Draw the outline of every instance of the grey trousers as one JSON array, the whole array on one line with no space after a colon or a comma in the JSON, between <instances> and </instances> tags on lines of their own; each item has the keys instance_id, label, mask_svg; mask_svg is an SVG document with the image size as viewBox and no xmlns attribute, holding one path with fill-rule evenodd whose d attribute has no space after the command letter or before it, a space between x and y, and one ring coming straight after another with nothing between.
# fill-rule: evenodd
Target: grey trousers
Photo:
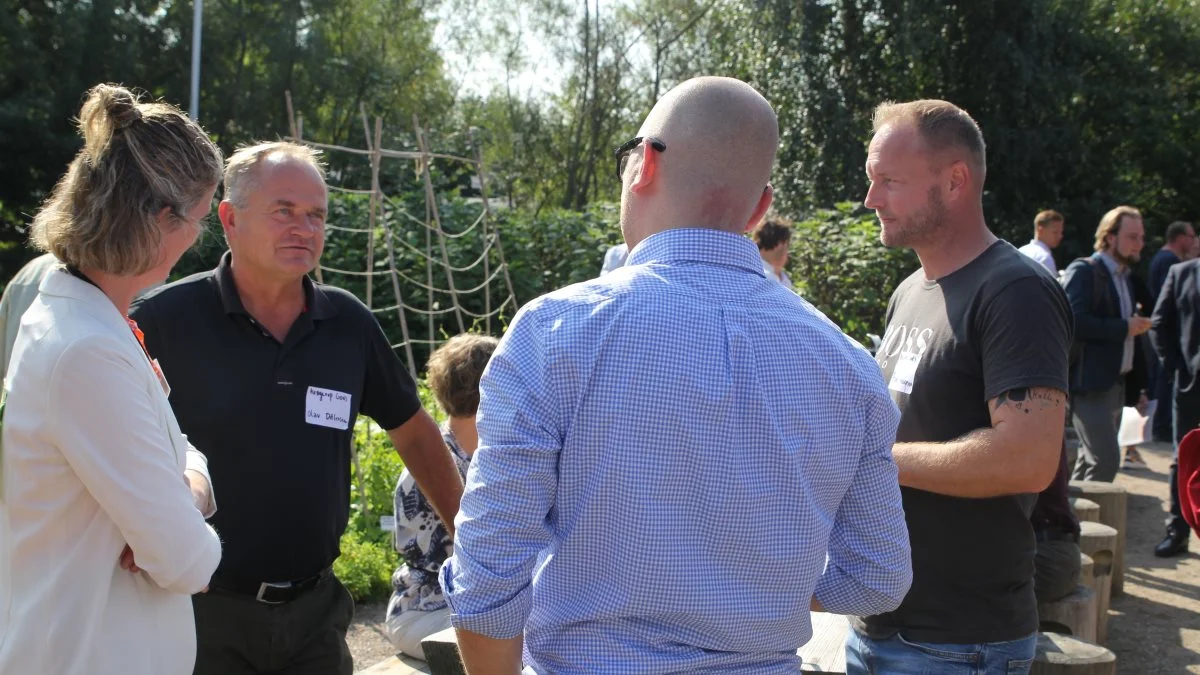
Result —
<instances>
[{"instance_id":1,"label":"grey trousers","mask_svg":"<svg viewBox=\"0 0 1200 675\"><path fill-rule=\"evenodd\" d=\"M1123 382L1105 391L1073 394L1071 406L1073 424L1079 437L1081 445L1072 474L1072 479L1110 482L1114 480L1120 466L1121 456L1118 440L1118 433L1124 400Z\"/></svg>"}]
</instances>

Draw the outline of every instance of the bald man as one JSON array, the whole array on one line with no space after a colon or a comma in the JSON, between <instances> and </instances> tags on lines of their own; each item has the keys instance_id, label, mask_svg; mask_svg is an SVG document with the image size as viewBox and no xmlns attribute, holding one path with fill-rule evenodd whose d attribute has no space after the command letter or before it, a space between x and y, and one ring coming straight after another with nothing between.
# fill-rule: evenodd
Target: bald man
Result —
<instances>
[{"instance_id":1,"label":"bald man","mask_svg":"<svg viewBox=\"0 0 1200 675\"><path fill-rule=\"evenodd\" d=\"M1065 294L1050 274L989 231L980 202L986 173L985 146L979 127L965 111L945 101L926 100L878 106L866 164L870 186L864 203L878 214L884 246L912 248L922 265L894 291L888 308L886 333L875 355L902 414L894 451L912 543L913 587L896 612L861 615L847 643L847 673L970 673L1006 675L1028 672L1035 653L1038 619L1034 590L1035 542L1078 541L1078 528L1041 524L1036 536L1030 518L1037 496L1060 470L1059 497L1066 502L1066 484L1062 439L1072 318Z\"/></svg>"},{"instance_id":2,"label":"bald man","mask_svg":"<svg viewBox=\"0 0 1200 675\"><path fill-rule=\"evenodd\" d=\"M626 265L607 275L536 298L519 312L494 355L480 386L479 438L459 516L454 554L440 574L468 671L474 675L518 673L524 642L526 673L774 673L799 671L798 649L811 637L810 604L843 614L884 612L898 605L910 582L909 548L890 448L899 415L870 356L805 301L765 276L756 245L743 233L761 218L773 199L769 179L778 140L776 114L759 94L741 81L703 77L680 84L657 103L634 138L617 149L617 168L622 183L621 228L631 251Z\"/></svg>"}]
</instances>

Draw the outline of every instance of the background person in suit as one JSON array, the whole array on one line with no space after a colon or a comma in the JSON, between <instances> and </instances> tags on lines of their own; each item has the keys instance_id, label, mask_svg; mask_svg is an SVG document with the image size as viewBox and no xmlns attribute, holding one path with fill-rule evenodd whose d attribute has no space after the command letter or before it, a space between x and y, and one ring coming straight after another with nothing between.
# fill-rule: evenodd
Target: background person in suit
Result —
<instances>
[{"instance_id":1,"label":"background person in suit","mask_svg":"<svg viewBox=\"0 0 1200 675\"><path fill-rule=\"evenodd\" d=\"M1166 536L1155 548L1155 556L1169 557L1187 552L1190 531L1181 509L1178 480L1179 443L1188 432L1200 425L1200 317L1200 260L1191 260L1170 267L1152 317L1151 339L1166 371L1175 373L1172 390L1173 423L1175 452L1169 473L1170 511L1166 521Z\"/></svg>"},{"instance_id":2,"label":"background person in suit","mask_svg":"<svg viewBox=\"0 0 1200 675\"><path fill-rule=\"evenodd\" d=\"M1118 429L1123 406L1141 402L1145 378L1145 359L1140 357L1136 339L1150 328L1150 318L1137 315L1139 303L1145 306L1149 301L1130 269L1139 259L1144 243L1144 228L1140 212L1133 207L1121 206L1111 210L1103 216L1096 231L1093 256L1072 262L1064 277L1064 284L1074 317L1076 342L1080 345L1079 358L1072 364L1070 378L1072 420L1082 442L1072 478L1112 482L1120 465Z\"/></svg>"}]
</instances>

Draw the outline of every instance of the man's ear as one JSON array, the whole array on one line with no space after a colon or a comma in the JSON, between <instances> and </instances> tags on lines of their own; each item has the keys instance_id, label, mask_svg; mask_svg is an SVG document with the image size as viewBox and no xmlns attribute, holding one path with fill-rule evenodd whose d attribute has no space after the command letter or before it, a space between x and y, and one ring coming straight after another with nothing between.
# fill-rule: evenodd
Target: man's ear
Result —
<instances>
[{"instance_id":1,"label":"man's ear","mask_svg":"<svg viewBox=\"0 0 1200 675\"><path fill-rule=\"evenodd\" d=\"M955 198L965 193L970 177L970 170L964 161L957 160L948 167L948 193Z\"/></svg>"},{"instance_id":2,"label":"man's ear","mask_svg":"<svg viewBox=\"0 0 1200 675\"><path fill-rule=\"evenodd\" d=\"M643 140L643 152L638 156L631 157L634 173L630 186L631 193L645 190L653 183L657 176L659 159L658 154L653 148L650 142Z\"/></svg>"},{"instance_id":3,"label":"man's ear","mask_svg":"<svg viewBox=\"0 0 1200 675\"><path fill-rule=\"evenodd\" d=\"M763 219L773 202L773 188L769 183L764 189L749 220L744 227L744 231L749 231Z\"/></svg>"},{"instance_id":4,"label":"man's ear","mask_svg":"<svg viewBox=\"0 0 1200 675\"><path fill-rule=\"evenodd\" d=\"M222 200L218 206L218 216L221 222L224 231L227 238L230 236L230 232L235 228L235 209L231 203L227 200Z\"/></svg>"}]
</instances>

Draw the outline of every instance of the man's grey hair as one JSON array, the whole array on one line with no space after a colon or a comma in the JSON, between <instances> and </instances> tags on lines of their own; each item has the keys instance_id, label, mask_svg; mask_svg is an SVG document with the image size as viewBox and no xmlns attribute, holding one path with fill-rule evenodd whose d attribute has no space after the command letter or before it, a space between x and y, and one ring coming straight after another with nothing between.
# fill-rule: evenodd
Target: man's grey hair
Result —
<instances>
[{"instance_id":1,"label":"man's grey hair","mask_svg":"<svg viewBox=\"0 0 1200 675\"><path fill-rule=\"evenodd\" d=\"M259 143L240 148L229 158L225 168L223 185L224 199L240 209L247 205L247 196L257 188L259 177L258 167L265 159L282 156L296 159L312 166L324 180L326 174L319 150L306 145L285 141Z\"/></svg>"}]
</instances>

